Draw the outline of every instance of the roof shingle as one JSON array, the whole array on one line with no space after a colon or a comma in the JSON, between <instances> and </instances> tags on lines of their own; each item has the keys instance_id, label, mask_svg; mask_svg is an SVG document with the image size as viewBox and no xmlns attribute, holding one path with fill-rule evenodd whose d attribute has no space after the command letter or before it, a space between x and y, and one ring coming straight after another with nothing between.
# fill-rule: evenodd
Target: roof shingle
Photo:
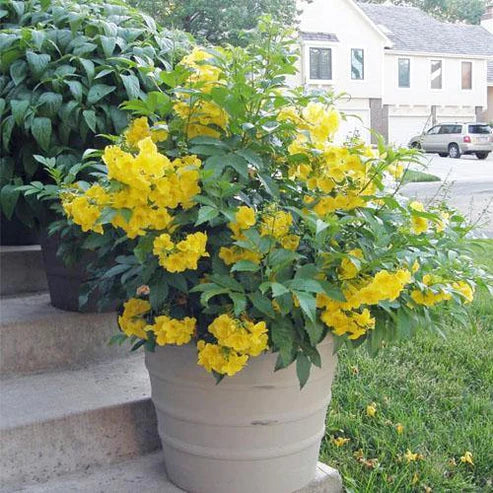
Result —
<instances>
[{"instance_id":1,"label":"roof shingle","mask_svg":"<svg viewBox=\"0 0 493 493\"><path fill-rule=\"evenodd\" d=\"M392 49L402 51L411 51L431 53L442 53L462 55L485 56L493 56L493 35L484 28L478 25L456 24L442 22L415 7L409 7L362 3L357 4L364 12L382 31L393 43Z\"/></svg>"}]
</instances>

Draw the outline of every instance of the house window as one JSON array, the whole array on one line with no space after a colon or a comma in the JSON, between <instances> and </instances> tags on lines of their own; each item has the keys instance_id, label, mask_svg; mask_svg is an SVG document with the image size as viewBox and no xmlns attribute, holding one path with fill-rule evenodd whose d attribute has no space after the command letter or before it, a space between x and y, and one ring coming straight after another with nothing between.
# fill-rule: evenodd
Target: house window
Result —
<instances>
[{"instance_id":1,"label":"house window","mask_svg":"<svg viewBox=\"0 0 493 493\"><path fill-rule=\"evenodd\" d=\"M354 80L364 80L364 49L351 49L351 78Z\"/></svg>"},{"instance_id":2,"label":"house window","mask_svg":"<svg viewBox=\"0 0 493 493\"><path fill-rule=\"evenodd\" d=\"M329 48L322 48L310 47L309 52L310 75L310 79L315 80L332 80L332 50Z\"/></svg>"},{"instance_id":3,"label":"house window","mask_svg":"<svg viewBox=\"0 0 493 493\"><path fill-rule=\"evenodd\" d=\"M468 90L472 89L472 62L462 62L462 89L466 89Z\"/></svg>"},{"instance_id":4,"label":"house window","mask_svg":"<svg viewBox=\"0 0 493 493\"><path fill-rule=\"evenodd\" d=\"M410 58L398 58L398 77L399 87L404 88L410 88Z\"/></svg>"},{"instance_id":5,"label":"house window","mask_svg":"<svg viewBox=\"0 0 493 493\"><path fill-rule=\"evenodd\" d=\"M431 88L434 89L442 89L442 61L440 60L432 60L431 63Z\"/></svg>"}]
</instances>

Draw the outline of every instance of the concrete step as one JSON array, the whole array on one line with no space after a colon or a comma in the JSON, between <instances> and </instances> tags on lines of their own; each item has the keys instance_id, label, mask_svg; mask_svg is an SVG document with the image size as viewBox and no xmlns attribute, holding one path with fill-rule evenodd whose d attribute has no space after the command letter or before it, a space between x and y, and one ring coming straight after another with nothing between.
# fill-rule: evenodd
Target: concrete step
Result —
<instances>
[{"instance_id":1,"label":"concrete step","mask_svg":"<svg viewBox=\"0 0 493 493\"><path fill-rule=\"evenodd\" d=\"M72 474L44 484L32 484L21 487L2 490L6 493L22 492L27 493L70 493L74 492L91 493L185 493L171 483L166 477L164 464L161 453L157 452L133 460L102 468L91 468L83 472ZM340 476L335 470L319 462L316 476L312 483L296 493L338 493L342 491Z\"/></svg>"},{"instance_id":2,"label":"concrete step","mask_svg":"<svg viewBox=\"0 0 493 493\"><path fill-rule=\"evenodd\" d=\"M109 346L108 342L112 336L118 332L116 313L83 313L63 311L51 306L48 294L34 294L22 296L6 297L0 299L0 374L24 374L49 369L75 368L93 362L102 361L129 354L129 344Z\"/></svg>"},{"instance_id":3,"label":"concrete step","mask_svg":"<svg viewBox=\"0 0 493 493\"><path fill-rule=\"evenodd\" d=\"M45 273L40 245L31 245L27 246L0 246L0 295L2 296L23 293L41 291L47 290L47 281Z\"/></svg>"},{"instance_id":4,"label":"concrete step","mask_svg":"<svg viewBox=\"0 0 493 493\"><path fill-rule=\"evenodd\" d=\"M143 353L130 357L81 369L2 379L0 383L1 390L0 409L0 476L4 482L3 487L7 489L26 482L43 482L62 474L83 470L89 466L110 464L155 451L160 447L156 424L154 408L150 399L150 387L148 375L143 362Z\"/></svg>"}]
</instances>

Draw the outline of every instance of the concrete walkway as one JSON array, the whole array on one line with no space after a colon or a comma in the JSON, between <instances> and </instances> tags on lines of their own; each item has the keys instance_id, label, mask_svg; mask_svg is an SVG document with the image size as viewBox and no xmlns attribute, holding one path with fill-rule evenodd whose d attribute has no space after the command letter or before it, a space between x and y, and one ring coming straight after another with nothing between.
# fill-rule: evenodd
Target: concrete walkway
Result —
<instances>
[{"instance_id":1,"label":"concrete walkway","mask_svg":"<svg viewBox=\"0 0 493 493\"><path fill-rule=\"evenodd\" d=\"M481 161L474 156L465 156L460 159L441 158L437 155L426 154L423 158L424 168L416 167L412 168L433 174L441 178L442 182L433 182L413 183L406 185L403 189L403 193L410 197L417 198L424 202L445 200L453 207L457 209L473 223L477 223L475 236L493 238L493 152L487 160Z\"/></svg>"}]
</instances>

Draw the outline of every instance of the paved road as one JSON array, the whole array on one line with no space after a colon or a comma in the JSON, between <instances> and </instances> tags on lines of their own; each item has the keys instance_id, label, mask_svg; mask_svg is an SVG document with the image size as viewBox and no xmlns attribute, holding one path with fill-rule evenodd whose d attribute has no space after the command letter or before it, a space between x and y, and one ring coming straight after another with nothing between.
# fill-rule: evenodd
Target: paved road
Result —
<instances>
[{"instance_id":1,"label":"paved road","mask_svg":"<svg viewBox=\"0 0 493 493\"><path fill-rule=\"evenodd\" d=\"M475 222L479 221L476 236L493 238L493 152L487 160L481 161L473 156L465 156L458 160L426 154L423 159L426 168L422 170L440 177L442 182L422 183L413 183L404 187L403 192L410 197L415 197L425 202L432 200L440 200L445 198L449 204L461 211L470 221Z\"/></svg>"}]
</instances>

